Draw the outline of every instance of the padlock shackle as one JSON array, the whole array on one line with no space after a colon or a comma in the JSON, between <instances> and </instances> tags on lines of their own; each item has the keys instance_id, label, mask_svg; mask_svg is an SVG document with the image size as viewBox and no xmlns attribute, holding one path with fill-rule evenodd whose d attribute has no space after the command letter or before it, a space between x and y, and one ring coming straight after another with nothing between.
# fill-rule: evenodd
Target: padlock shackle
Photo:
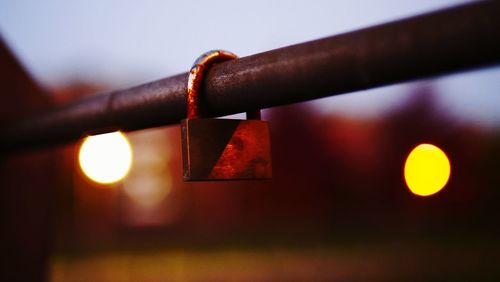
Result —
<instances>
[{"instance_id":1,"label":"padlock shackle","mask_svg":"<svg viewBox=\"0 0 500 282\"><path fill-rule=\"evenodd\" d=\"M238 58L238 56L230 52L222 50L211 50L198 57L192 67L189 73L187 91L187 118L190 119L202 117L202 111L200 108L200 93L203 80L206 72L213 64ZM261 119L260 110L254 110L256 111L247 112L247 119Z\"/></svg>"}]
</instances>

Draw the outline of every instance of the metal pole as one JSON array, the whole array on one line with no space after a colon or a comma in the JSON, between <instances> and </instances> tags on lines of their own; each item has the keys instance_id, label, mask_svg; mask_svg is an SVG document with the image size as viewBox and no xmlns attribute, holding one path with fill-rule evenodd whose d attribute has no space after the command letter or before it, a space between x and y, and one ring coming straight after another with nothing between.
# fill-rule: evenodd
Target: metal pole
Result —
<instances>
[{"instance_id":1,"label":"metal pole","mask_svg":"<svg viewBox=\"0 0 500 282\"><path fill-rule=\"evenodd\" d=\"M211 68L207 75L204 86L207 107L213 115L217 116L310 100L399 82L496 64L500 63L500 1L486 1L466 5L313 41L274 50L222 63ZM18 122L3 125L0 140L2 150L11 150L57 144L75 140L87 134L119 129L127 131L177 123L186 116L186 95L187 73L178 75L127 89L91 97Z\"/></svg>"}]
</instances>

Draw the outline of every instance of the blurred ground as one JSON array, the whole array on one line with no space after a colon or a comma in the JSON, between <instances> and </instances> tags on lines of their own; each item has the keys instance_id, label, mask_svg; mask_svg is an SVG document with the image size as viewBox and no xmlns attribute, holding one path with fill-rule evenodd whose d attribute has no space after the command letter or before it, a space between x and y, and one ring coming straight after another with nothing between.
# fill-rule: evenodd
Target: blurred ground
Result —
<instances>
[{"instance_id":1,"label":"blurred ground","mask_svg":"<svg viewBox=\"0 0 500 282\"><path fill-rule=\"evenodd\" d=\"M500 245L491 245L481 241L473 242L431 242L422 240L406 241L399 240L374 242L368 238L366 242L334 244L322 244L286 246L282 245L238 246L201 247L197 248L180 248L176 247L129 251L120 251L92 252L75 255L57 255L51 263L51 281L207 281L498 281L500 277L500 269L497 258Z\"/></svg>"}]
</instances>

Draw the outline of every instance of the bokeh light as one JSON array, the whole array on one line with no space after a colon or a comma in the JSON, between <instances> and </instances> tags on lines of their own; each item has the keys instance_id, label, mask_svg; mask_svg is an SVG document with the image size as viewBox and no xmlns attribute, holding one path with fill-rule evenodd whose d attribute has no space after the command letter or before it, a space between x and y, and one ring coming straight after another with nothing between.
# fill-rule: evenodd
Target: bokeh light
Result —
<instances>
[{"instance_id":1,"label":"bokeh light","mask_svg":"<svg viewBox=\"0 0 500 282\"><path fill-rule=\"evenodd\" d=\"M436 146L431 144L420 144L411 151L406 160L404 170L404 177L407 185L411 192L420 196L429 196L438 192L444 188L449 179L451 170L450 161L444 152Z\"/></svg>"},{"instance_id":2,"label":"bokeh light","mask_svg":"<svg viewBox=\"0 0 500 282\"><path fill-rule=\"evenodd\" d=\"M134 169L123 183L123 190L130 199L141 208L147 209L156 207L166 198L171 191L173 184L173 177L169 165L173 153L171 141L163 129L150 129L141 131L135 132L129 136L130 141L133 146L135 155L134 160Z\"/></svg>"},{"instance_id":3,"label":"bokeh light","mask_svg":"<svg viewBox=\"0 0 500 282\"><path fill-rule=\"evenodd\" d=\"M113 183L122 180L128 173L131 167L132 161L132 150L129 141L122 132L114 132L105 134L90 136L85 139L79 150L79 161L80 167L86 176L97 183L106 184Z\"/></svg>"}]
</instances>

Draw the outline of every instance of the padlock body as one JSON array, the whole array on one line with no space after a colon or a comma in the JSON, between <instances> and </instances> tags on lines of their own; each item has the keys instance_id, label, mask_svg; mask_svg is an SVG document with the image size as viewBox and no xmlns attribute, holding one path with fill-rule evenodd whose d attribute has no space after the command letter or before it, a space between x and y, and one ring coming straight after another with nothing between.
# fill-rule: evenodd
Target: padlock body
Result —
<instances>
[{"instance_id":1,"label":"padlock body","mask_svg":"<svg viewBox=\"0 0 500 282\"><path fill-rule=\"evenodd\" d=\"M272 174L270 141L268 123L260 120L207 119L200 118L194 119L185 119L181 121L183 164L183 171L184 181L230 180L259 179L266 179L271 178Z\"/></svg>"}]
</instances>

